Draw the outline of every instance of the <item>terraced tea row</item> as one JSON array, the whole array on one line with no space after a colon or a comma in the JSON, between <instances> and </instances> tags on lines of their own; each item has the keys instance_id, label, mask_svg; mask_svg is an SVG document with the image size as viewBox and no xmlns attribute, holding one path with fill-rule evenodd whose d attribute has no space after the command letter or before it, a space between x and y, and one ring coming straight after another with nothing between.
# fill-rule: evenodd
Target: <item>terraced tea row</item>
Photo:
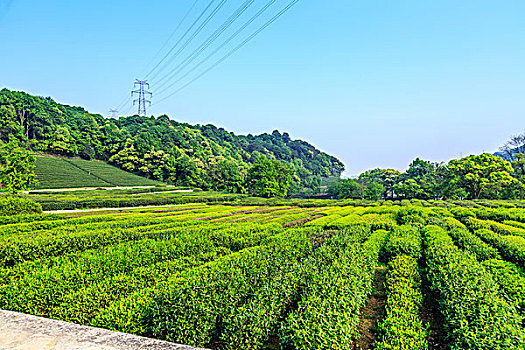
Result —
<instances>
[{"instance_id":1,"label":"terraced tea row","mask_svg":"<svg viewBox=\"0 0 525 350\"><path fill-rule=\"evenodd\" d=\"M367 346L382 349L432 349L435 329L428 328L421 315L427 298L439 300L443 347L458 349L524 349L523 323L525 296L524 256L525 246L520 209L426 207L413 205L357 207L247 207L187 204L182 206L81 216L34 216L0 225L0 307L7 309L214 349L258 349L278 344L284 349L352 349L365 331L369 333ZM373 321L372 329L363 329L365 310L371 297L375 270L381 266L387 269L385 313ZM422 281L429 281L430 293L423 288Z\"/></svg>"}]
</instances>

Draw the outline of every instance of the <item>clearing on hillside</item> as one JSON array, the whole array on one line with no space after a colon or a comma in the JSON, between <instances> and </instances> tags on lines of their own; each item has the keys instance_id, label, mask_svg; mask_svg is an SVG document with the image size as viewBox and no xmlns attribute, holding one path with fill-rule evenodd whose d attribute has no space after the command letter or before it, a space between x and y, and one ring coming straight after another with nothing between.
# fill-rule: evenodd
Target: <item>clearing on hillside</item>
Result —
<instances>
[{"instance_id":1,"label":"clearing on hillside","mask_svg":"<svg viewBox=\"0 0 525 350\"><path fill-rule=\"evenodd\" d=\"M78 159L62 158L47 156L37 156L35 172L37 176L38 183L36 189L76 188L89 187L105 187L128 186L153 186L161 184L159 182L129 173L106 163L101 161L90 161Z\"/></svg>"}]
</instances>

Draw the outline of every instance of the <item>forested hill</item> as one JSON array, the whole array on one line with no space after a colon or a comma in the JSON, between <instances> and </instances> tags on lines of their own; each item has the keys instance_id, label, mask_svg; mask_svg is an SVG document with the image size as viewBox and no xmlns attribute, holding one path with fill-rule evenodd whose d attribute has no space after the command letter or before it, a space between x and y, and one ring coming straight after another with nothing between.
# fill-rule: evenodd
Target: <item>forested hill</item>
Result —
<instances>
[{"instance_id":1,"label":"forested hill","mask_svg":"<svg viewBox=\"0 0 525 350\"><path fill-rule=\"evenodd\" d=\"M5 142L15 139L25 142L31 149L41 152L67 156L79 156L85 159L98 159L107 161L129 171L148 177L183 185L195 185L212 189L225 171L236 165L242 176L261 154L289 165L292 171L292 192L310 188L318 188L322 177L339 176L344 169L344 165L336 158L320 151L305 141L291 140L289 134L274 131L270 134L254 135L237 135L212 125L193 125L177 122L164 115L157 118L133 116L116 120L90 113L83 108L59 104L51 99L3 89L0 93L0 140Z\"/></svg>"}]
</instances>

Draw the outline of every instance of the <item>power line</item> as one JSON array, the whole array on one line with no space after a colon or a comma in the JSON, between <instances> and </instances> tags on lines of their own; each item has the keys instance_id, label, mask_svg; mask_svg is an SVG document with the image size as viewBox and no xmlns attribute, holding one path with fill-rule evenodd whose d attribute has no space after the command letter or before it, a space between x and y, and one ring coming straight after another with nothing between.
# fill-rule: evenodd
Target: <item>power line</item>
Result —
<instances>
[{"instance_id":1,"label":"power line","mask_svg":"<svg viewBox=\"0 0 525 350\"><path fill-rule=\"evenodd\" d=\"M151 70L146 76L147 79L169 56L172 52L180 43L193 28L200 20L216 0L210 0L210 1L206 7L194 21L181 37L179 39L163 57Z\"/></svg>"},{"instance_id":2,"label":"power line","mask_svg":"<svg viewBox=\"0 0 525 350\"><path fill-rule=\"evenodd\" d=\"M124 107L131 99L131 98L128 94L127 97L120 102L117 106L116 109L118 110Z\"/></svg>"},{"instance_id":3,"label":"power line","mask_svg":"<svg viewBox=\"0 0 525 350\"><path fill-rule=\"evenodd\" d=\"M170 77L176 76L178 73L194 61L203 52L219 38L241 15L245 13L256 0L246 0L214 33L210 36L196 49L188 56L178 65L173 68L170 72L162 77L156 84L157 88L162 88L165 84L169 82ZM161 82L164 80L164 83Z\"/></svg>"},{"instance_id":4,"label":"power line","mask_svg":"<svg viewBox=\"0 0 525 350\"><path fill-rule=\"evenodd\" d=\"M253 33L237 46L216 62L211 66L196 77L188 82L172 93L161 99L156 104L162 102L172 96L181 91L199 79L213 69L226 60L232 55L252 40L268 27L272 24L299 2L301 0L293 0L283 9L277 14L273 17L257 30Z\"/></svg>"},{"instance_id":5,"label":"power line","mask_svg":"<svg viewBox=\"0 0 525 350\"><path fill-rule=\"evenodd\" d=\"M157 94L162 94L163 92L168 90L183 79L201 66L205 63L218 52L227 45L240 34L257 19L267 11L277 0L271 0L254 15L242 26L226 40L210 54L205 58L198 63L192 68L182 76L167 87L159 92Z\"/></svg>"},{"instance_id":6,"label":"power line","mask_svg":"<svg viewBox=\"0 0 525 350\"><path fill-rule=\"evenodd\" d=\"M219 11L223 7L227 0L220 0L220 2L199 26L195 31L175 53L171 57L164 65L161 69L156 72L150 79L153 80L186 48L204 28L215 16ZM163 61L167 58L184 38L198 22L202 16L206 13L208 9L216 0L212 0L208 6L181 38L172 48L165 56L162 60ZM160 63L151 71L153 72L160 64ZM148 76L152 73L150 72Z\"/></svg>"},{"instance_id":7,"label":"power line","mask_svg":"<svg viewBox=\"0 0 525 350\"><path fill-rule=\"evenodd\" d=\"M195 0L190 8L186 13L177 26L173 31L164 44L157 52L154 57L151 61L146 67L150 65L158 56L170 41L177 32L184 22L188 17L195 7L200 0ZM131 102L132 95L127 95L127 97L120 102L117 106L117 110L124 108L128 102ZM152 70L153 71L161 62L162 64L162 59ZM129 112L130 111L132 107L130 106L127 110L125 114ZM210 4L216 0L212 0Z\"/></svg>"},{"instance_id":8,"label":"power line","mask_svg":"<svg viewBox=\"0 0 525 350\"><path fill-rule=\"evenodd\" d=\"M131 110L133 107L133 105L130 105L125 112L122 113L123 116L129 115L128 114Z\"/></svg>"},{"instance_id":9,"label":"power line","mask_svg":"<svg viewBox=\"0 0 525 350\"><path fill-rule=\"evenodd\" d=\"M195 7L196 5L200 0L195 0L192 5L189 9L185 14L181 20L165 42L153 57L150 62L146 65L146 68L152 64L164 49L169 43L174 36L178 31L184 22L188 17ZM153 71L156 67L152 70ZM149 74L152 72L148 73Z\"/></svg>"}]
</instances>

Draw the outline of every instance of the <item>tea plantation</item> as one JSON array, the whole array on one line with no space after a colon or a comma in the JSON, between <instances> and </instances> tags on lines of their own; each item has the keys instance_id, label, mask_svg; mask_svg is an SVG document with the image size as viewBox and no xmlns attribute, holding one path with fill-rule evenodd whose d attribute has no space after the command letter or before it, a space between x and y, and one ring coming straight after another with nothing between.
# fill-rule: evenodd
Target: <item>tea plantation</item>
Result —
<instances>
[{"instance_id":1,"label":"tea plantation","mask_svg":"<svg viewBox=\"0 0 525 350\"><path fill-rule=\"evenodd\" d=\"M137 186L155 186L160 184L159 182L138 176L127 172L101 161L89 161L80 159L66 158L60 158L48 156L37 156L35 166L36 164L35 172L38 182L36 189L43 189L72 188L96 187Z\"/></svg>"},{"instance_id":2,"label":"tea plantation","mask_svg":"<svg viewBox=\"0 0 525 350\"><path fill-rule=\"evenodd\" d=\"M213 349L351 349L355 348L398 349L525 349L525 210L521 201L514 204L489 202L435 203L415 201L377 203L369 206L331 205L327 200L324 206L218 205L191 203L159 209L130 210L108 214L34 215L2 218L0 228L0 308ZM371 300L384 300L372 305Z\"/></svg>"}]
</instances>

